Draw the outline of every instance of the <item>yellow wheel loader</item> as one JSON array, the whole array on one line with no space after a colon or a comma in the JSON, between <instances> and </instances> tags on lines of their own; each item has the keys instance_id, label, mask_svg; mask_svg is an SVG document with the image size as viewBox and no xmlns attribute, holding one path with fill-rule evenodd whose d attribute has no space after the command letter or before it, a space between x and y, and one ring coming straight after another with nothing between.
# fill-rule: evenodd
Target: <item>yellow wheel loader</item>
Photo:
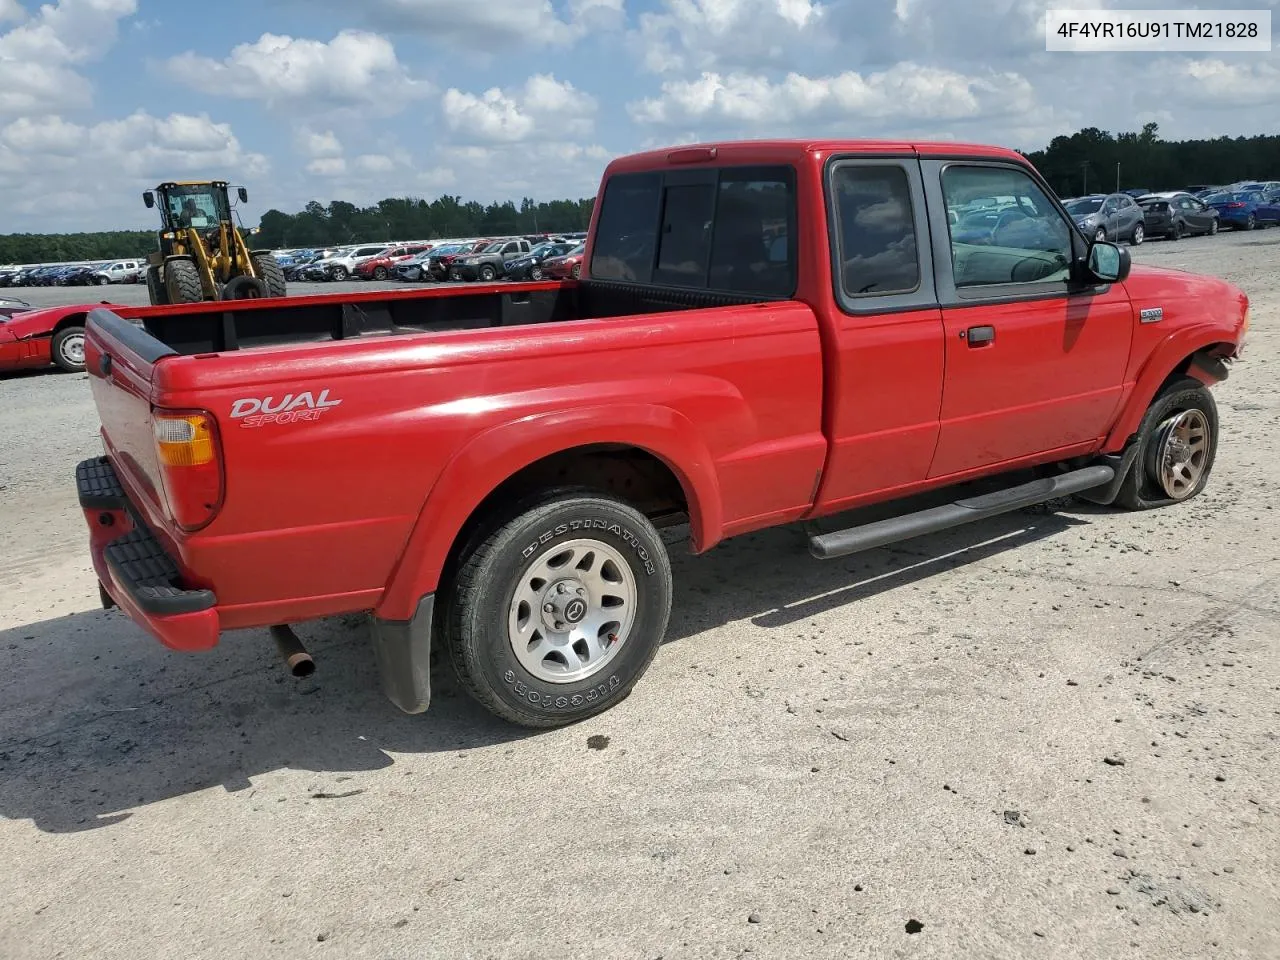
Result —
<instances>
[{"instance_id":1,"label":"yellow wheel loader","mask_svg":"<svg viewBox=\"0 0 1280 960\"><path fill-rule=\"evenodd\" d=\"M158 251L149 256L146 277L151 305L286 296L284 271L268 250L250 251L232 218L227 181L163 182L153 191L143 192L146 208L159 207L162 220ZM247 189L237 187L240 202L248 202Z\"/></svg>"}]
</instances>

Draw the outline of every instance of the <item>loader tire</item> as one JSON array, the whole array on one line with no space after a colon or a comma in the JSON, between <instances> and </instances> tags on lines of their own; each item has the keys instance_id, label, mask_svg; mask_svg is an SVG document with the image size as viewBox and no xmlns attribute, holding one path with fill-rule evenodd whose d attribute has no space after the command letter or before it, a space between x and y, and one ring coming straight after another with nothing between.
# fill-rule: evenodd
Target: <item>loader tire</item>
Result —
<instances>
[{"instance_id":1,"label":"loader tire","mask_svg":"<svg viewBox=\"0 0 1280 960\"><path fill-rule=\"evenodd\" d=\"M167 262L164 269L164 289L169 304L202 302L204 298L203 291L198 269L193 261L184 259L175 259Z\"/></svg>"},{"instance_id":2,"label":"loader tire","mask_svg":"<svg viewBox=\"0 0 1280 960\"><path fill-rule=\"evenodd\" d=\"M268 296L273 298L287 296L287 284L282 267L274 257L267 253L259 254L254 253L251 258L259 278L265 282L268 290Z\"/></svg>"},{"instance_id":3,"label":"loader tire","mask_svg":"<svg viewBox=\"0 0 1280 960\"><path fill-rule=\"evenodd\" d=\"M160 277L160 267L152 265L148 267L145 274L150 303L154 306L167 305L169 302L165 286Z\"/></svg>"}]
</instances>

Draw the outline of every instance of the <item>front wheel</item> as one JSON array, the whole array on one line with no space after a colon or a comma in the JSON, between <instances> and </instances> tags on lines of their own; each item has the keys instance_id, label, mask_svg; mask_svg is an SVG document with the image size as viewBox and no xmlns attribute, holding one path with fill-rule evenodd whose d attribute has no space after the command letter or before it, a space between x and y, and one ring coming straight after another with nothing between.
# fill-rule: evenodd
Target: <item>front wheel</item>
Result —
<instances>
[{"instance_id":1,"label":"front wheel","mask_svg":"<svg viewBox=\"0 0 1280 960\"><path fill-rule=\"evenodd\" d=\"M530 268L530 279L537 281L542 280L544 276L541 266L535 265Z\"/></svg>"},{"instance_id":2,"label":"front wheel","mask_svg":"<svg viewBox=\"0 0 1280 960\"><path fill-rule=\"evenodd\" d=\"M658 533L646 517L624 502L586 490L551 491L502 516L473 536L449 593L442 624L444 640L462 684L472 697L500 718L525 727L548 728L574 723L609 709L625 698L650 666L666 631L672 599L672 579L668 555Z\"/></svg>"},{"instance_id":3,"label":"front wheel","mask_svg":"<svg viewBox=\"0 0 1280 960\"><path fill-rule=\"evenodd\" d=\"M496 278L496 270L492 265L485 264L479 269L478 276L481 281L486 282L493 282Z\"/></svg>"},{"instance_id":4,"label":"front wheel","mask_svg":"<svg viewBox=\"0 0 1280 960\"><path fill-rule=\"evenodd\" d=\"M373 271L373 279L380 281L385 281L388 276L388 269L384 266L378 266Z\"/></svg>"},{"instance_id":5,"label":"front wheel","mask_svg":"<svg viewBox=\"0 0 1280 960\"><path fill-rule=\"evenodd\" d=\"M1211 237L1212 236L1217 234L1219 229L1219 222L1216 218L1211 221L1208 233Z\"/></svg>"},{"instance_id":6,"label":"front wheel","mask_svg":"<svg viewBox=\"0 0 1280 960\"><path fill-rule=\"evenodd\" d=\"M1094 235L1096 242L1105 242L1107 239L1106 231L1104 227L1098 227Z\"/></svg>"},{"instance_id":7,"label":"front wheel","mask_svg":"<svg viewBox=\"0 0 1280 960\"><path fill-rule=\"evenodd\" d=\"M581 278L581 265L575 263L572 268L570 272L571 277L576 280Z\"/></svg>"},{"instance_id":8,"label":"front wheel","mask_svg":"<svg viewBox=\"0 0 1280 960\"><path fill-rule=\"evenodd\" d=\"M1138 429L1138 452L1116 498L1117 504L1132 510L1141 510L1188 501L1199 494L1207 484L1216 458L1218 422L1216 403L1210 390L1196 378L1183 377L1166 386L1153 401Z\"/></svg>"},{"instance_id":9,"label":"front wheel","mask_svg":"<svg viewBox=\"0 0 1280 960\"><path fill-rule=\"evenodd\" d=\"M67 326L58 331L52 338L51 349L53 362L61 369L67 372L81 372L85 370L85 332L82 326Z\"/></svg>"}]
</instances>

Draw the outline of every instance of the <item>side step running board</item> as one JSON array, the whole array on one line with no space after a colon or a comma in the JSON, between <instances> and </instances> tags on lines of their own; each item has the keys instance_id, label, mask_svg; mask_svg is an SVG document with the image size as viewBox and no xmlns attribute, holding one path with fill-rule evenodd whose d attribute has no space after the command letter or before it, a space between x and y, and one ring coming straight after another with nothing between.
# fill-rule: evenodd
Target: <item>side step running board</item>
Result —
<instances>
[{"instance_id":1,"label":"side step running board","mask_svg":"<svg viewBox=\"0 0 1280 960\"><path fill-rule=\"evenodd\" d=\"M970 523L1057 498L1103 486L1115 477L1113 466L1100 464L1037 480L1006 489L909 514L810 537L810 551L817 559L831 559Z\"/></svg>"}]
</instances>

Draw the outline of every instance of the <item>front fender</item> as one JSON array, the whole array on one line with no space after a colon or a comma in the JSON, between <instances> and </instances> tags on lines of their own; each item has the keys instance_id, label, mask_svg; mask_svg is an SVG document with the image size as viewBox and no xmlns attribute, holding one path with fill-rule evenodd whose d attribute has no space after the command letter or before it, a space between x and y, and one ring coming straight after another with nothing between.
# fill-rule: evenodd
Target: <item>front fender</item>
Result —
<instances>
[{"instance_id":1,"label":"front fender","mask_svg":"<svg viewBox=\"0 0 1280 960\"><path fill-rule=\"evenodd\" d=\"M1236 333L1225 330L1220 324L1203 323L1175 331L1167 337L1151 352L1123 406L1119 417L1108 436L1103 449L1108 452L1119 451L1136 431L1161 386L1180 365L1197 353L1217 344L1236 341ZM1192 375L1208 385L1225 378L1225 364L1202 363L1193 365Z\"/></svg>"},{"instance_id":2,"label":"front fender","mask_svg":"<svg viewBox=\"0 0 1280 960\"><path fill-rule=\"evenodd\" d=\"M681 484L688 504L691 530L695 547L706 550L722 537L723 521L719 484L709 449L691 421L676 410L656 404L610 404L544 413L491 427L469 441L451 458L430 491L400 559L391 574L376 615L389 620L408 620L422 597L435 591L450 550L468 518L494 489L521 470L546 457L578 447L603 443L627 444L646 451L667 464Z\"/></svg>"}]
</instances>

